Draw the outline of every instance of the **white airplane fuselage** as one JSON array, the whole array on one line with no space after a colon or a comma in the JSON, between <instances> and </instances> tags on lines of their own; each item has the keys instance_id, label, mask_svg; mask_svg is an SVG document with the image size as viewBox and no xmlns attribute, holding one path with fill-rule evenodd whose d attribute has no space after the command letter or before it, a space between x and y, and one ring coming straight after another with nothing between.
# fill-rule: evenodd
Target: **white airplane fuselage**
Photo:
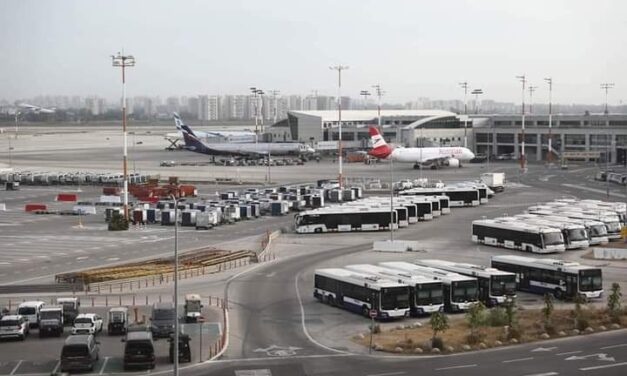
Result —
<instances>
[{"instance_id":1,"label":"white airplane fuselage","mask_svg":"<svg viewBox=\"0 0 627 376\"><path fill-rule=\"evenodd\" d=\"M394 161L410 163L424 163L440 159L453 158L462 161L468 161L474 157L474 154L466 148L460 147L436 147L414 148L408 148L396 147L386 159L391 159Z\"/></svg>"}]
</instances>

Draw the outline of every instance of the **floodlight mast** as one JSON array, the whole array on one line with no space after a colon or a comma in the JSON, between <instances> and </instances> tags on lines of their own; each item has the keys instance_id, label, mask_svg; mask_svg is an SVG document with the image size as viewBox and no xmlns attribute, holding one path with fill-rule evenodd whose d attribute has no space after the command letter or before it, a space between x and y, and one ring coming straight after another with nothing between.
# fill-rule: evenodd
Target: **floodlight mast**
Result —
<instances>
[{"instance_id":1,"label":"floodlight mast","mask_svg":"<svg viewBox=\"0 0 627 376\"><path fill-rule=\"evenodd\" d=\"M135 58L131 55L124 55L118 51L117 55L111 55L113 67L120 67L122 72L122 84L123 88L122 107L123 142L123 173L124 195L124 202L123 207L125 220L128 221L129 217L128 208L128 152L127 141L128 137L126 123L126 95L125 72L125 68L135 66Z\"/></svg>"},{"instance_id":2,"label":"floodlight mast","mask_svg":"<svg viewBox=\"0 0 627 376\"><path fill-rule=\"evenodd\" d=\"M548 143L548 148L547 159L548 163L552 163L552 106L552 91L553 81L551 77L543 79L548 83L549 87L549 120Z\"/></svg>"},{"instance_id":3,"label":"floodlight mast","mask_svg":"<svg viewBox=\"0 0 627 376\"><path fill-rule=\"evenodd\" d=\"M469 85L468 82L464 81L464 82L459 83L459 86L464 89L464 147L467 147L467 93Z\"/></svg>"},{"instance_id":4,"label":"floodlight mast","mask_svg":"<svg viewBox=\"0 0 627 376\"><path fill-rule=\"evenodd\" d=\"M525 75L515 77L520 81L522 85L521 96L522 103L521 110L522 117L521 122L521 134L522 138L521 147L520 162L522 173L526 170L525 142L525 91L527 80Z\"/></svg>"},{"instance_id":5,"label":"floodlight mast","mask_svg":"<svg viewBox=\"0 0 627 376\"><path fill-rule=\"evenodd\" d=\"M338 73L338 98L337 102L338 110L338 131L339 135L338 146L339 178L338 177L340 190L344 187L343 178L343 168L342 164L343 160L342 152L343 154L342 141L342 123L341 112L342 108L341 103L341 75L343 70L349 69L349 66L338 65L328 67L332 70L336 70Z\"/></svg>"}]
</instances>

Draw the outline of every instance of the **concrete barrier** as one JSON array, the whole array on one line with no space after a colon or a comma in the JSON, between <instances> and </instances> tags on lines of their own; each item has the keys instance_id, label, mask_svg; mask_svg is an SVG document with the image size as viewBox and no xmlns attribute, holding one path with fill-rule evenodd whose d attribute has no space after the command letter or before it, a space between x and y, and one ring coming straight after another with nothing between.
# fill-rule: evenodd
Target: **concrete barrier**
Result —
<instances>
[{"instance_id":1,"label":"concrete barrier","mask_svg":"<svg viewBox=\"0 0 627 376\"><path fill-rule=\"evenodd\" d=\"M594 247L593 250L593 256L595 259L614 260L627 260L627 249L613 248L598 248Z\"/></svg>"},{"instance_id":2,"label":"concrete barrier","mask_svg":"<svg viewBox=\"0 0 627 376\"><path fill-rule=\"evenodd\" d=\"M0 211L6 211L6 204L4 203L0 203Z\"/></svg>"},{"instance_id":3,"label":"concrete barrier","mask_svg":"<svg viewBox=\"0 0 627 376\"><path fill-rule=\"evenodd\" d=\"M419 241L394 240L394 241L387 240L385 241L375 241L373 245L373 250L381 252L402 252L419 251Z\"/></svg>"}]
</instances>

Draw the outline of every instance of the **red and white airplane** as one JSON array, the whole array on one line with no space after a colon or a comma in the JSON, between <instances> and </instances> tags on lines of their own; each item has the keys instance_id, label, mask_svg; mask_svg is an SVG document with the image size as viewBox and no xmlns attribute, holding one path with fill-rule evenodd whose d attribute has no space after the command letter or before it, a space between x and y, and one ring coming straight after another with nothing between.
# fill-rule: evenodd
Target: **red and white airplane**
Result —
<instances>
[{"instance_id":1,"label":"red and white airplane","mask_svg":"<svg viewBox=\"0 0 627 376\"><path fill-rule=\"evenodd\" d=\"M461 162L469 161L475 157L474 153L465 147L425 147L421 148L413 147L409 148L399 147L395 147L388 145L377 129L370 126L369 131L373 146L368 152L369 155L379 159L390 160L397 162L414 163L415 167L426 166L430 166L433 168L440 166L461 167Z\"/></svg>"}]
</instances>

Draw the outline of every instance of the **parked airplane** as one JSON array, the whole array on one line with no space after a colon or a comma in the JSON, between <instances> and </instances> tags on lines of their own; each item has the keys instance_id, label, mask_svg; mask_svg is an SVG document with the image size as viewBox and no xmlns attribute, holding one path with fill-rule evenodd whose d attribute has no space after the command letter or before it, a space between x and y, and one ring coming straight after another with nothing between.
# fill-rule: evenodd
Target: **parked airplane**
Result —
<instances>
[{"instance_id":1,"label":"parked airplane","mask_svg":"<svg viewBox=\"0 0 627 376\"><path fill-rule=\"evenodd\" d=\"M174 114L175 123L177 128L182 132L185 143L185 148L192 151L212 155L250 156L287 155L297 155L311 154L316 151L309 146L301 143L266 143L262 142L244 143L206 143L200 140L199 136L188 126L184 123L178 114Z\"/></svg>"},{"instance_id":2,"label":"parked airplane","mask_svg":"<svg viewBox=\"0 0 627 376\"><path fill-rule=\"evenodd\" d=\"M212 132L194 131L195 135L202 141L207 141L216 140L234 143L252 143L257 142L257 136L254 132L246 131L210 131ZM184 125L180 117L177 113L174 113L175 122L177 130L182 131L182 125Z\"/></svg>"},{"instance_id":3,"label":"parked airplane","mask_svg":"<svg viewBox=\"0 0 627 376\"><path fill-rule=\"evenodd\" d=\"M41 113L50 114L57 112L55 108L46 108L29 104L23 103L17 105L18 107L37 114Z\"/></svg>"},{"instance_id":4,"label":"parked airplane","mask_svg":"<svg viewBox=\"0 0 627 376\"><path fill-rule=\"evenodd\" d=\"M468 149L463 147L431 147L415 148L393 147L388 145L377 129L370 126L369 131L373 145L372 149L368 151L369 155L379 159L384 159L402 162L415 163L414 167L429 166L436 168L440 166L461 167L461 161L469 161L475 157L474 153Z\"/></svg>"}]
</instances>

